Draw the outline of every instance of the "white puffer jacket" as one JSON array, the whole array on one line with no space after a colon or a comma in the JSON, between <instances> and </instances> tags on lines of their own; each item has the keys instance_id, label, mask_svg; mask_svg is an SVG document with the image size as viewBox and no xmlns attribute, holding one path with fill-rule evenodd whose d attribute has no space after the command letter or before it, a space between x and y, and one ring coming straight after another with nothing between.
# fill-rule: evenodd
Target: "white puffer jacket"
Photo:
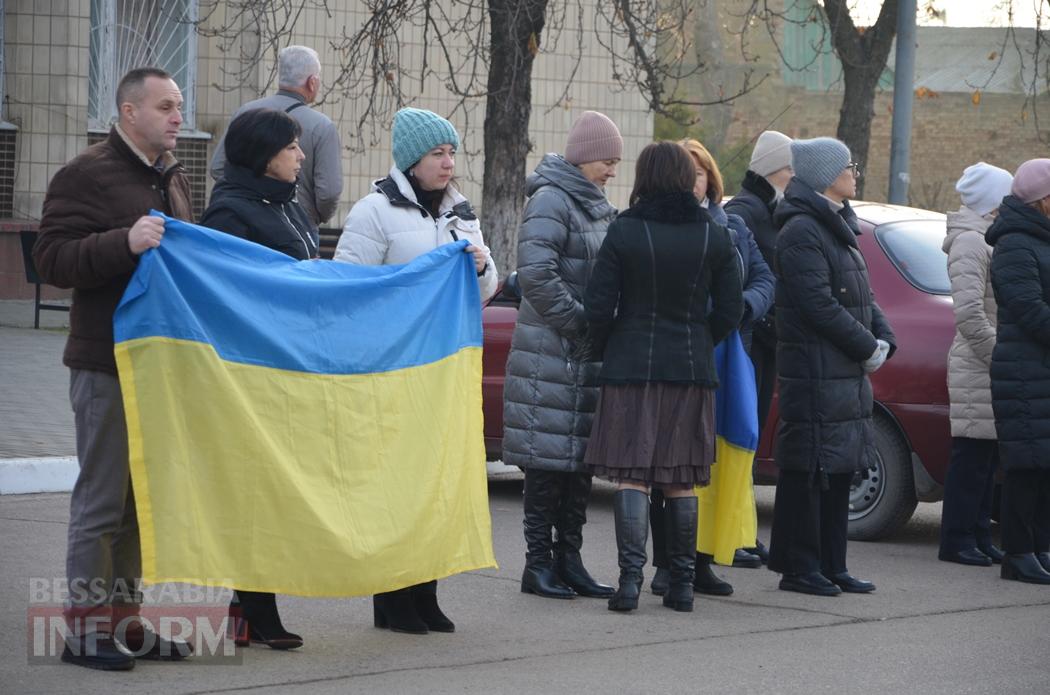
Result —
<instances>
[{"instance_id":1,"label":"white puffer jacket","mask_svg":"<svg viewBox=\"0 0 1050 695\"><path fill-rule=\"evenodd\" d=\"M466 198L450 185L441 203L437 220L419 205L411 185L403 173L394 167L387 178L374 182L372 192L357 202L348 215L334 255L334 260L363 265L390 265L406 263L442 245L461 239L469 240L474 246L485 249L487 257L485 272L478 279L482 303L495 295L498 283L497 271L482 237L479 221Z\"/></svg>"},{"instance_id":2,"label":"white puffer jacket","mask_svg":"<svg viewBox=\"0 0 1050 695\"><path fill-rule=\"evenodd\" d=\"M951 430L952 436L979 439L997 439L993 412L989 370L996 341L997 311L989 269L993 248L986 243L985 234L994 218L981 216L966 206L947 214L947 235L942 248L948 255L948 270L951 284L956 332L948 357L948 382Z\"/></svg>"}]
</instances>

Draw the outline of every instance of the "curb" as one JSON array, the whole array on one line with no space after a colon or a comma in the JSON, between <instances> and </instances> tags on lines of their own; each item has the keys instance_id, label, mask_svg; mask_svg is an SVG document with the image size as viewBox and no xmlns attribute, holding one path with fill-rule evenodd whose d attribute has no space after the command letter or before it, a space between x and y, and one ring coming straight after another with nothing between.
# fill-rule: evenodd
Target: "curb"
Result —
<instances>
[{"instance_id":1,"label":"curb","mask_svg":"<svg viewBox=\"0 0 1050 695\"><path fill-rule=\"evenodd\" d=\"M0 495L41 493L48 492L71 492L79 471L77 457L39 457L41 458L0 459ZM487 462L487 471L490 476L500 478L508 478L521 476L520 469L497 462Z\"/></svg>"},{"instance_id":2,"label":"curb","mask_svg":"<svg viewBox=\"0 0 1050 695\"><path fill-rule=\"evenodd\" d=\"M0 459L0 495L54 492L71 492L75 483L79 470L77 457L38 457L40 458Z\"/></svg>"}]
</instances>

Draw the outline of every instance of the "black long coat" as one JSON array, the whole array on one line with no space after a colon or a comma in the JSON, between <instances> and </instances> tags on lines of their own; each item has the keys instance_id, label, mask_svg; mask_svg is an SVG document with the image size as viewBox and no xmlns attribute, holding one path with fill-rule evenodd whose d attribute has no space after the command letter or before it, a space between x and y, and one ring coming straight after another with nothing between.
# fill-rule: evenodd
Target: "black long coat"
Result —
<instances>
[{"instance_id":1,"label":"black long coat","mask_svg":"<svg viewBox=\"0 0 1050 695\"><path fill-rule=\"evenodd\" d=\"M748 170L737 194L723 205L726 213L738 215L752 232L754 242L766 264L773 269L777 227L772 218L777 204L776 190L766 179L752 171ZM776 341L775 328L775 311L771 308L763 316L754 316L753 331L753 339L761 344L765 350L774 350ZM746 347L750 343L745 341Z\"/></svg>"},{"instance_id":2,"label":"black long coat","mask_svg":"<svg viewBox=\"0 0 1050 695\"><path fill-rule=\"evenodd\" d=\"M994 247L991 268L992 283L998 308L998 332L990 369L993 405L1000 450L1000 462L1005 470L1039 469L1050 470L1050 220L1012 196L1007 196L999 209L998 218L986 234L986 241Z\"/></svg>"},{"instance_id":3,"label":"black long coat","mask_svg":"<svg viewBox=\"0 0 1050 695\"><path fill-rule=\"evenodd\" d=\"M836 212L829 201L796 179L792 180L773 218L780 228L775 249L777 361L780 420L775 456L779 469L825 473L848 473L868 465L875 454L872 417L873 397L870 381L861 364L876 351L878 337L895 346L895 338L870 289L866 265L858 245L856 216L848 205Z\"/></svg>"}]
</instances>

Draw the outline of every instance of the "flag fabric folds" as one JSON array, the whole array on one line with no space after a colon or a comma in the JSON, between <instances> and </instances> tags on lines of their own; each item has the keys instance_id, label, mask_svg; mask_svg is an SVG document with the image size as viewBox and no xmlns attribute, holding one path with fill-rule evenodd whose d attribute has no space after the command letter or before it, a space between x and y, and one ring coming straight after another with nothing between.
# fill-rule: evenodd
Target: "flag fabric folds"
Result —
<instances>
[{"instance_id":1,"label":"flag fabric folds","mask_svg":"<svg viewBox=\"0 0 1050 695\"><path fill-rule=\"evenodd\" d=\"M162 245L144 254L114 317L115 349L128 426L130 460L142 548L143 579L150 583L174 581L309 596L352 596L387 591L495 564L487 495L481 395L482 311L473 263L462 242L443 246L403 266L360 266L324 261L296 261L278 252L217 231L167 218Z\"/></svg>"},{"instance_id":2,"label":"flag fabric folds","mask_svg":"<svg viewBox=\"0 0 1050 695\"><path fill-rule=\"evenodd\" d=\"M710 485L697 489L698 503L698 552L712 555L718 564L731 565L736 548L753 546L757 535L757 520L752 482L752 466L758 443L759 428L754 367L743 346L739 333L735 331L715 347L715 356L720 384L716 392L716 439L715 462L712 467Z\"/></svg>"}]
</instances>

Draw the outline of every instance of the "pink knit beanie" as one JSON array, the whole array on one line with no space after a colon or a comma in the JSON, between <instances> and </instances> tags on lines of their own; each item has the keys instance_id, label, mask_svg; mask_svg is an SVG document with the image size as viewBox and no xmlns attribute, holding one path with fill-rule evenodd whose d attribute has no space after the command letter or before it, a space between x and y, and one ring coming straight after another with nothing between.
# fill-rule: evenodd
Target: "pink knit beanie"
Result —
<instances>
[{"instance_id":1,"label":"pink knit beanie","mask_svg":"<svg viewBox=\"0 0 1050 695\"><path fill-rule=\"evenodd\" d=\"M623 139L616 125L604 114L593 111L585 111L572 126L569 133L565 153L565 160L574 165L590 162L622 158Z\"/></svg>"},{"instance_id":2,"label":"pink knit beanie","mask_svg":"<svg viewBox=\"0 0 1050 695\"><path fill-rule=\"evenodd\" d=\"M1050 158L1031 159L1020 165L1014 176L1011 193L1025 204L1029 204L1046 197L1050 195Z\"/></svg>"}]
</instances>

